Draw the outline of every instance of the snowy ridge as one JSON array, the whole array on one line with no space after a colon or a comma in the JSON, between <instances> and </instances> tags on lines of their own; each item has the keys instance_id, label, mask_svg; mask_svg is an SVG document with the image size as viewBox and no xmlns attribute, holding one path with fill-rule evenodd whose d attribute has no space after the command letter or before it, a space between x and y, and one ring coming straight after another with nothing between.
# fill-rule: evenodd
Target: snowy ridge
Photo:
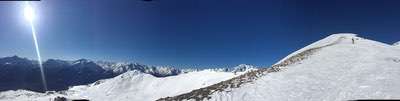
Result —
<instances>
[{"instance_id":1,"label":"snowy ridge","mask_svg":"<svg viewBox=\"0 0 400 101\"><path fill-rule=\"evenodd\" d=\"M11 90L9 91L1 92L0 99L0 101L48 101L48 100L53 98L57 96L62 96L62 94L54 93L53 94L39 93L31 91L25 90Z\"/></svg>"},{"instance_id":2,"label":"snowy ridge","mask_svg":"<svg viewBox=\"0 0 400 101\"><path fill-rule=\"evenodd\" d=\"M253 101L276 100L276 101L287 100L322 100L337 101L363 99L379 99L400 98L399 82L400 72L400 61L396 61L400 58L400 52L388 45L378 42L370 40L357 40L354 45L350 40L347 39L335 45L321 49L318 53L314 54L312 58L302 61L301 64L293 65L289 65L290 68L283 72L272 73L267 76L263 76L252 84L246 84L240 88L234 89L230 92L219 92L212 94L209 100L228 101L245 101L249 100Z\"/></svg>"},{"instance_id":3,"label":"snowy ridge","mask_svg":"<svg viewBox=\"0 0 400 101\"><path fill-rule=\"evenodd\" d=\"M272 68L278 71L284 67L303 60L317 51L325 47L331 46L339 43L343 41L341 40L347 40L345 39L352 40L359 40L363 38L356 37L356 34L347 33L343 33L341 34L334 34L327 37L323 39L313 43L289 55L280 61L276 64L275 64L270 68Z\"/></svg>"},{"instance_id":4,"label":"snowy ridge","mask_svg":"<svg viewBox=\"0 0 400 101\"><path fill-rule=\"evenodd\" d=\"M332 94L327 99L320 99L328 96L314 95L322 91L313 91L316 90L322 90L327 94L332 93L324 88L341 88L340 86L332 87L332 85L327 85L323 82L330 82L329 80L336 83L347 83L342 81L334 81L338 79L333 79L330 77L342 76L343 70L334 68L343 68L345 71L347 66L351 67L355 65L348 62L349 58L345 55L359 57L362 61L364 56L371 55L371 52L375 52L374 56L377 55L376 49L381 49L390 55L379 54L378 56L391 56L390 57L380 58L389 64L389 70L384 72L394 72L389 75L384 76L399 82L398 80L400 70L392 67L400 67L400 56L399 52L392 49L385 44L378 42L357 37L353 34L335 34L314 43L291 54L270 68L259 69L259 70L247 73L238 77L207 87L192 91L192 92L176 96L159 99L160 101L181 100L201 100L224 101L257 101L272 100L276 101L285 100L328 100L347 100L357 98L357 93L346 91L340 91L337 93ZM377 91L382 94L375 96L374 95L361 93L365 91L359 91L358 96L361 98L376 97L380 98L385 94L381 91ZM391 98L395 95L400 95L400 91L393 92L385 92L390 96L385 96ZM365 63L369 63L376 67L375 62L376 60L372 60L368 62L360 61L355 63L361 64ZM353 77L353 79L358 79L363 75L353 75L349 72L348 75ZM385 83L392 85L391 88L399 88L392 86L400 84L397 82L392 82ZM363 88L369 88L370 86L363 85L359 86L355 82L355 86ZM284 78L288 72L295 74L293 75L288 75L293 78ZM353 52L354 48L357 44L361 46L358 50ZM362 55L358 54L358 53L366 50L372 50ZM369 67L370 71L366 73L374 72L376 68ZM354 45L352 43L352 39L356 40ZM379 89L385 89L391 87L383 87ZM390 69L394 69L399 72L391 71ZM356 69L355 71L351 73L358 74ZM324 67L330 67L333 69L322 68ZM280 72L283 68L284 67L285 71ZM328 99L330 98L339 98L337 99ZM352 60L356 61L359 59L354 59ZM348 63L344 65L342 62ZM308 83L300 83L304 81ZM341 97L344 93L345 97ZM320 57L322 53L324 56ZM391 55L393 55L398 57L393 57ZM369 92L373 91L375 90L369 90ZM363 66L369 66L367 64ZM339 70L337 72L333 70ZM332 70L335 73L331 73ZM308 97L312 96L311 99Z\"/></svg>"},{"instance_id":5,"label":"snowy ridge","mask_svg":"<svg viewBox=\"0 0 400 101\"><path fill-rule=\"evenodd\" d=\"M151 75L142 73L137 71L130 71L111 79L103 80L99 82L86 86L76 86L67 91L69 97L76 98L85 98L96 101L125 101L129 100L136 101L150 101L158 99L163 97L176 95L188 92L192 90L211 85L221 81L226 80L235 76L233 73L227 72L218 72L206 70L202 70L204 71L192 72L181 74L176 76L172 76L160 78L155 77Z\"/></svg>"},{"instance_id":6,"label":"snowy ridge","mask_svg":"<svg viewBox=\"0 0 400 101\"><path fill-rule=\"evenodd\" d=\"M84 85L89 84L102 79L112 78L128 71L136 70L159 77L173 76L181 73L181 70L170 67L157 66L153 66L143 65L135 63L125 63L103 62L96 62L86 59L81 59L73 61L60 60L56 59L48 59L47 61L43 61L43 66L46 73L47 82L49 86L49 90L56 91L67 90L69 86ZM15 90L22 89L41 92L44 92L40 82L40 73L40 69L38 66L38 62L34 60L30 60L16 56L6 57L0 58L0 82L2 82L0 87L0 91Z\"/></svg>"},{"instance_id":7,"label":"snowy ridge","mask_svg":"<svg viewBox=\"0 0 400 101\"><path fill-rule=\"evenodd\" d=\"M120 74L124 73L128 71L135 70L141 71L141 72L153 75L157 77L161 77L172 76L180 74L182 72L181 70L170 67L158 66L150 66L144 65L137 63L130 63L116 62L112 62L98 61L96 63L106 70L109 71L111 71L116 74Z\"/></svg>"},{"instance_id":8,"label":"snowy ridge","mask_svg":"<svg viewBox=\"0 0 400 101\"><path fill-rule=\"evenodd\" d=\"M123 101L127 100L140 101L152 101L163 97L172 96L189 92L194 89L202 88L237 76L245 73L251 70L256 70L255 66L247 65L243 64L235 67L229 71L221 71L214 69L209 69L192 71L181 74L175 76L161 77L156 77L140 71L136 70L129 71L118 76L110 79L101 80L89 85L76 86L71 88L66 92L66 96L70 98L83 98L98 101L120 100Z\"/></svg>"},{"instance_id":9,"label":"snowy ridge","mask_svg":"<svg viewBox=\"0 0 400 101\"><path fill-rule=\"evenodd\" d=\"M238 76L231 72L219 72L210 70L206 70L191 72L186 73L175 76L162 77L158 77L135 70L131 70L116 77L108 79L100 80L94 83L87 85L75 86L65 91L44 93L40 93L29 91L22 90L14 91L6 91L0 93L0 101L47 101L54 98L59 97L65 97L70 100L73 99L88 99L92 101L153 101L159 98L181 94L189 92L194 89L196 89L204 87Z\"/></svg>"},{"instance_id":10,"label":"snowy ridge","mask_svg":"<svg viewBox=\"0 0 400 101\"><path fill-rule=\"evenodd\" d=\"M230 92L218 92L212 95L210 100L229 101L243 101L250 100L254 101L269 100L344 100L367 99L376 99L399 98L400 91L395 89L399 89L398 85L400 84L399 79L400 66L399 62L395 60L400 58L400 53L389 46L372 40L357 40L354 45L347 37L347 40L343 40L339 43L335 45L323 48L309 59L302 61L301 64L293 65L289 65L287 70L283 72L272 73L267 76L262 77L251 84L246 84L240 88L234 89Z\"/></svg>"},{"instance_id":11,"label":"snowy ridge","mask_svg":"<svg viewBox=\"0 0 400 101\"><path fill-rule=\"evenodd\" d=\"M326 38L314 43L291 54L270 68L264 68L252 71L231 79L215 84L211 86L195 90L189 93L184 94L172 97L163 98L157 100L162 101L173 101L188 100L193 99L199 101L197 100L211 99L210 95L217 92L229 91L229 89L236 88L240 87L243 84L252 82L258 78L263 76L269 73L281 71L281 67L284 67L293 64L306 58L317 50L323 47L327 47L328 46L333 45L341 41L341 39L345 36L356 36L353 34L335 34Z\"/></svg>"},{"instance_id":12,"label":"snowy ridge","mask_svg":"<svg viewBox=\"0 0 400 101\"><path fill-rule=\"evenodd\" d=\"M347 38L356 37L356 34L350 33L341 33L337 34L333 34L325 38L311 44L292 53L287 56L275 64L279 64L283 62L289 58L294 56L295 55L305 51L308 50L315 48L320 48L332 45L340 42L341 40L342 39Z\"/></svg>"},{"instance_id":13,"label":"snowy ridge","mask_svg":"<svg viewBox=\"0 0 400 101\"><path fill-rule=\"evenodd\" d=\"M246 72L251 70L255 70L258 68L257 67L252 65L246 64L241 64L232 68L221 68L203 69L178 69L170 67L158 66L149 66L136 63L120 63L108 62L100 61L96 63L108 71L112 71L117 74L121 74L127 71L136 70L141 71L141 72L153 75L157 77L162 77L173 76L178 75L182 73L196 72L205 70L219 72L234 72L232 73L241 72Z\"/></svg>"},{"instance_id":14,"label":"snowy ridge","mask_svg":"<svg viewBox=\"0 0 400 101\"><path fill-rule=\"evenodd\" d=\"M127 63L95 63L89 60L80 60L68 62L60 60L55 60L51 59L46 62L46 65L54 66L53 68L63 68L67 65L73 67L70 69L80 69L84 70L88 64L96 67L109 68L105 71L110 71L118 69L125 66L128 68L123 70L127 72L113 78L99 80L93 83L86 85L74 86L67 90L54 92L42 93L24 90L0 92L0 101L40 101L53 99L57 97L65 97L68 99L88 99L98 101L104 101L113 100L117 98L121 100L128 100L125 98L133 99L131 95L135 95L136 100L145 101L149 101L168 96L172 96L188 92L192 90L211 85L234 77L247 72L250 70L256 70L255 66L241 64L233 68L222 68L228 71L220 71L216 69L192 70L184 69L181 71L187 71L175 76L157 77L151 74L140 71L141 69L131 68L133 64ZM103 64L99 66L94 64ZM106 67L104 64L110 65ZM124 92L132 92L130 93L122 93ZM144 66L143 64L138 66ZM104 97L97 97L102 96Z\"/></svg>"},{"instance_id":15,"label":"snowy ridge","mask_svg":"<svg viewBox=\"0 0 400 101\"><path fill-rule=\"evenodd\" d=\"M269 68L265 68L255 69L256 67L250 65L242 64L232 68L209 69L203 70L181 70L179 75L163 77L158 77L149 74L153 72L159 72L165 74L171 73L169 68L153 69L138 64L124 63L97 63L107 70L117 72L128 71L116 77L97 81L91 84L73 87L66 91L51 93L37 93L23 90L0 92L0 101L37 101L48 100L58 96L64 96L68 98L83 98L95 101L151 101L155 100L166 101L196 100L197 101L205 100L216 101L263 101L267 100L276 101L313 100L315 101L324 100L335 101L365 99L400 99L400 86L400 53L399 48L379 42L358 37L356 34L345 33L343 34L335 34L313 43L289 55ZM82 60L77 64L87 63Z\"/></svg>"}]
</instances>

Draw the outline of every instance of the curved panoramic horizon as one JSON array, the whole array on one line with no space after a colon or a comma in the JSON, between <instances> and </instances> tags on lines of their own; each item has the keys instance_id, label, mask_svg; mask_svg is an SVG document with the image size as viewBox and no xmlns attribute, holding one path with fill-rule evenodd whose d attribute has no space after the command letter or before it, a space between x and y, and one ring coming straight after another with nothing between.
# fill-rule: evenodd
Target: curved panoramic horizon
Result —
<instances>
[{"instance_id":1,"label":"curved panoramic horizon","mask_svg":"<svg viewBox=\"0 0 400 101\"><path fill-rule=\"evenodd\" d=\"M83 58L92 60L119 61L125 62L129 61L152 65L183 67L210 68L217 67L230 67L240 64L251 64L259 66L267 66L271 65L288 54L306 45L332 34L345 32L356 33L361 36L390 44L398 41L399 29L392 27L400 24L399 18L400 14L395 12L399 1L392 1L384 3L377 1L367 0L362 2L341 0L337 1L307 1L301 2L279 1L245 1L241 0L227 1L222 0L214 1L186 1L170 0L166 1L158 0L121 0L117 1L99 0L73 0L69 1L57 0L44 0L42 1L32 1L31 3L37 14L35 25L43 59L53 59L74 60ZM29 26L23 19L23 2L3 1L0 5L1 20L0 27L0 56L10 56L15 55L35 59L36 55Z\"/></svg>"},{"instance_id":2,"label":"curved panoramic horizon","mask_svg":"<svg viewBox=\"0 0 400 101\"><path fill-rule=\"evenodd\" d=\"M311 101L374 100L400 100L400 30L400 11L399 0L365 0L359 1L337 0L181 0L0 0L0 101Z\"/></svg>"}]
</instances>

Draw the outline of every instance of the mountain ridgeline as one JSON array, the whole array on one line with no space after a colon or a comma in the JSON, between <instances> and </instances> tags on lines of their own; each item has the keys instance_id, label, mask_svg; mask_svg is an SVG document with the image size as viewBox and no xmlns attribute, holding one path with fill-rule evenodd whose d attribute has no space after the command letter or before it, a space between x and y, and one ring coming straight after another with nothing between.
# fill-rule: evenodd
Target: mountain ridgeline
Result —
<instances>
[{"instance_id":1,"label":"mountain ridgeline","mask_svg":"<svg viewBox=\"0 0 400 101\"><path fill-rule=\"evenodd\" d=\"M391 45L372 40L359 37L355 34L347 33L342 33L338 34L334 34L313 43L290 54L270 67L266 68L257 68L253 66L244 64L239 65L233 68L218 68L202 70L194 69L176 69L164 67L151 67L143 65L127 63L93 62L86 60L69 61L49 60L45 62L45 66L46 70L68 67L60 72L75 76L67 78L58 77L61 81L79 79L82 81L73 83L81 83L84 81L91 81L90 76L95 76L100 77L105 75L116 76L108 79L99 80L90 84L71 87L67 90L53 93L39 93L23 90L16 90L0 92L0 100L7 101L39 101L62 97L69 99L86 99L96 101L186 101L279 101L286 101L309 100L318 101L322 100L333 101L368 99L395 99L400 98L400 77L400 52L399 43ZM11 82L26 82L31 80L36 80L38 87L40 87L40 74L36 62L17 57L7 57L0 60L2 77L9 74L13 76L20 76L24 74L25 78L13 79L15 77L1 78L1 80L14 80ZM57 73L57 69L50 72L46 72L46 75L62 75ZM17 87L27 87L20 83ZM16 70L11 71L3 71L11 68ZM75 71L68 72L71 67ZM26 74L31 74L35 72L32 77ZM58 80L54 77L49 80Z\"/></svg>"},{"instance_id":2,"label":"mountain ridgeline","mask_svg":"<svg viewBox=\"0 0 400 101\"><path fill-rule=\"evenodd\" d=\"M150 74L156 77L163 77L177 75L181 73L181 70L168 67L159 67L143 65L135 63L124 63L102 62L94 62L89 60L83 59L78 60L74 61L67 61L61 60L49 59L43 63L44 70L47 83L48 87L48 90L55 91L65 90L72 86L88 84L92 83L101 79L105 79L114 77L119 75L128 71L135 70L145 73ZM0 91L12 90L23 89L41 92L43 92L43 88L40 73L40 69L37 61L27 59L16 56L0 58Z\"/></svg>"},{"instance_id":3,"label":"mountain ridgeline","mask_svg":"<svg viewBox=\"0 0 400 101\"><path fill-rule=\"evenodd\" d=\"M261 68L213 85L198 89L193 90L190 92L174 96L165 97L157 100L160 101L296 101L301 100L310 101L337 101L348 100L371 99L395 99L400 98L399 76L400 70L400 49L398 49L399 43L392 45L387 44L359 37L355 34L347 33L340 33L331 35L290 54L269 68Z\"/></svg>"},{"instance_id":4,"label":"mountain ridgeline","mask_svg":"<svg viewBox=\"0 0 400 101\"><path fill-rule=\"evenodd\" d=\"M163 77L179 75L179 74L197 71L201 71L198 69L178 69L170 67L156 66L152 66L144 65L136 63L121 63L102 61L96 61L96 62L85 59L81 59L74 61L69 61L53 59L48 60L43 62L44 71L49 91L57 91L66 90L70 87L80 85L85 85L90 84L102 79L106 79L115 77L128 71L138 71L142 73L153 75L155 77ZM37 61L19 57L17 56L8 57L0 58L0 91L23 89L32 91L43 92L43 85L41 80L40 69ZM240 72L253 70L257 67L245 64L242 64L232 68L220 68L208 69L212 71L229 72Z\"/></svg>"}]
</instances>

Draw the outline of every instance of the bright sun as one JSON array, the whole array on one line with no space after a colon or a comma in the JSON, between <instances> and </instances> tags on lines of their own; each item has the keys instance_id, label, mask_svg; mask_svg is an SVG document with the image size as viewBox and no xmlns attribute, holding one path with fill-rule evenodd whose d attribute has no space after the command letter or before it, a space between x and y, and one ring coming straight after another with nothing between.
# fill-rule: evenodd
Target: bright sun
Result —
<instances>
[{"instance_id":1,"label":"bright sun","mask_svg":"<svg viewBox=\"0 0 400 101\"><path fill-rule=\"evenodd\" d=\"M31 22L33 22L33 21L35 17L34 11L32 7L28 4L27 4L24 9L24 15L27 20Z\"/></svg>"},{"instance_id":2,"label":"bright sun","mask_svg":"<svg viewBox=\"0 0 400 101\"><path fill-rule=\"evenodd\" d=\"M49 90L47 88L47 84L45 76L43 69L42 61L40 53L39 46L37 39L36 32L33 22L35 19L35 14L34 10L28 2L27 1L24 9L24 15L27 21L29 21L29 23L31 27L33 37L36 50L36 52L38 59L40 69L41 73L42 80L44 88L44 92L45 91Z\"/></svg>"}]
</instances>

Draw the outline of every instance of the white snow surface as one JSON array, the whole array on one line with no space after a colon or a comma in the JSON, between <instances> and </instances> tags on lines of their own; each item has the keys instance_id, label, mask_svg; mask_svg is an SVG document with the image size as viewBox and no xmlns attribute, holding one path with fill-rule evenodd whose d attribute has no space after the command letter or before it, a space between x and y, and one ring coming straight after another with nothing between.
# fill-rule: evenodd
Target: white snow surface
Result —
<instances>
[{"instance_id":1,"label":"white snow surface","mask_svg":"<svg viewBox=\"0 0 400 101\"><path fill-rule=\"evenodd\" d=\"M291 57L302 52L312 48L325 46L330 44L335 43L338 41L339 41L344 38L350 38L351 41L351 37L356 37L356 34L350 33L341 33L339 34L333 34L325 38L311 44L296 51L290 54L284 58L282 59L278 62L275 64L278 64ZM358 36L357 38L359 38Z\"/></svg>"},{"instance_id":2,"label":"white snow surface","mask_svg":"<svg viewBox=\"0 0 400 101\"><path fill-rule=\"evenodd\" d=\"M223 72L209 71L205 70L203 71L195 72L191 72L175 76L171 76L162 78L158 78L148 74L141 73L137 71L130 71L114 78L105 80L98 84L93 84L89 86L76 86L72 88L67 92L73 97L82 98L86 98L95 101L152 101L163 97L172 96L180 94L189 92L192 90L211 85L219 82L225 80L235 77L234 73L227 72Z\"/></svg>"},{"instance_id":3,"label":"white snow surface","mask_svg":"<svg viewBox=\"0 0 400 101\"><path fill-rule=\"evenodd\" d=\"M298 64L291 65L287 66L285 70L278 72L268 74L251 83L247 83L238 88L233 88L228 91L216 92L211 95L211 101L336 101L362 99L400 99L400 50L389 45L382 43L358 37L354 34L335 34L314 43L289 55L289 57L311 48L323 46L328 44L335 43L334 45L323 48ZM357 39L353 45L352 43L351 38Z\"/></svg>"},{"instance_id":4,"label":"white snow surface","mask_svg":"<svg viewBox=\"0 0 400 101\"><path fill-rule=\"evenodd\" d=\"M0 101L49 101L49 100L54 98L58 96L64 96L64 95L57 93L50 94L44 93L39 93L31 91L25 90L12 90L8 91L5 91L0 93Z\"/></svg>"},{"instance_id":5,"label":"white snow surface","mask_svg":"<svg viewBox=\"0 0 400 101\"><path fill-rule=\"evenodd\" d=\"M129 71L116 77L109 79L101 80L89 85L75 86L64 92L66 94L61 94L58 92L51 94L39 93L30 91L22 90L0 92L0 101L48 101L58 96L62 96L66 97L70 99L88 99L92 101L153 101L159 98L181 94L189 92L192 90L204 87L229 79L244 73L245 72L241 72L235 75L234 73L230 72L222 72L207 70L186 73L175 76L161 77L156 77L149 74L138 72L140 71L132 70L134 71Z\"/></svg>"},{"instance_id":6,"label":"white snow surface","mask_svg":"<svg viewBox=\"0 0 400 101\"><path fill-rule=\"evenodd\" d=\"M328 101L336 101L362 99L400 99L400 48L390 45L358 37L354 34L348 33L343 34L335 34L307 46L289 55L277 63L278 64L292 56L312 48L333 44L333 45L322 48L308 58L295 64L287 66L283 71L268 74L259 78L253 82L244 84L238 88L232 88L227 91L213 93L210 100L215 101L297 101L319 101L323 100ZM19 90L0 92L0 101L47 101L57 96L65 96L68 98L85 98L94 101L150 101L169 96L173 96L186 93L192 90L208 86L234 77L244 73L243 72L236 75L231 72L221 72L210 70L197 71L180 74L176 76L160 77L155 77L151 75L139 72L135 71L129 71L114 78L102 80L92 84L72 87L63 94L57 93L51 94L39 93L23 90ZM352 44L352 39L355 39L355 44Z\"/></svg>"}]
</instances>

